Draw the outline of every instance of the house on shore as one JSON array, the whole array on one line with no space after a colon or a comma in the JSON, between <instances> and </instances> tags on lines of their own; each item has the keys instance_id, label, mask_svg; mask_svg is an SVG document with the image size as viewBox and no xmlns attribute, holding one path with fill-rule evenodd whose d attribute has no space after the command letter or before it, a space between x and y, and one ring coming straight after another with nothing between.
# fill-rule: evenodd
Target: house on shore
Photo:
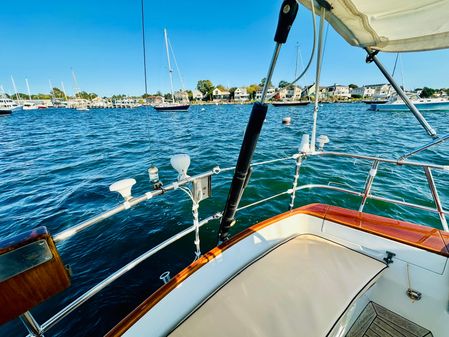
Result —
<instances>
[{"instance_id":1,"label":"house on shore","mask_svg":"<svg viewBox=\"0 0 449 337\"><path fill-rule=\"evenodd\" d=\"M267 90L267 97L272 97L274 96L276 92L274 87L269 87ZM255 95L256 100L260 100L262 96L262 89L260 89L256 91L256 97Z\"/></svg>"},{"instance_id":2,"label":"house on shore","mask_svg":"<svg viewBox=\"0 0 449 337\"><path fill-rule=\"evenodd\" d=\"M199 101L203 99L204 97L204 96L201 91L200 91L196 89L195 88L192 92L194 102L195 101Z\"/></svg>"},{"instance_id":3,"label":"house on shore","mask_svg":"<svg viewBox=\"0 0 449 337\"><path fill-rule=\"evenodd\" d=\"M213 100L216 101L225 101L229 100L230 96L230 92L228 91L221 90L217 88L216 87L213 91Z\"/></svg>"},{"instance_id":4,"label":"house on shore","mask_svg":"<svg viewBox=\"0 0 449 337\"><path fill-rule=\"evenodd\" d=\"M185 91L180 90L174 93L174 95L175 101L186 102L190 101L189 100L188 93Z\"/></svg>"},{"instance_id":5,"label":"house on shore","mask_svg":"<svg viewBox=\"0 0 449 337\"><path fill-rule=\"evenodd\" d=\"M296 100L300 100L302 94L302 90L299 86L293 85L286 87L286 93L285 98L293 101Z\"/></svg>"},{"instance_id":6,"label":"house on shore","mask_svg":"<svg viewBox=\"0 0 449 337\"><path fill-rule=\"evenodd\" d=\"M353 96L363 98L371 98L373 97L375 93L375 89L369 86L363 86L361 87L354 88L350 90L351 96Z\"/></svg>"},{"instance_id":7,"label":"house on shore","mask_svg":"<svg viewBox=\"0 0 449 337\"><path fill-rule=\"evenodd\" d=\"M388 98L394 94L395 94L395 91L393 87L389 84L375 84L371 85L367 85L365 86L374 89L374 93L373 98L376 99L384 99Z\"/></svg>"},{"instance_id":8,"label":"house on shore","mask_svg":"<svg viewBox=\"0 0 449 337\"><path fill-rule=\"evenodd\" d=\"M349 86L334 84L334 85L326 87L325 96L329 99L346 100L350 98L351 98L350 90Z\"/></svg>"},{"instance_id":9,"label":"house on shore","mask_svg":"<svg viewBox=\"0 0 449 337\"><path fill-rule=\"evenodd\" d=\"M246 88L244 87L238 87L234 92L234 101L243 102L245 102L249 100L249 95Z\"/></svg>"}]
</instances>

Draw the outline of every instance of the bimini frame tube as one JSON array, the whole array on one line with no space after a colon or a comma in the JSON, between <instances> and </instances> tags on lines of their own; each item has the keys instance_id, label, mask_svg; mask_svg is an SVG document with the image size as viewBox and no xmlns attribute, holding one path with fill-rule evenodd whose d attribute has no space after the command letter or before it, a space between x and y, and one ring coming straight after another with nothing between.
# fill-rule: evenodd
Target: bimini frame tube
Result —
<instances>
[{"instance_id":1,"label":"bimini frame tube","mask_svg":"<svg viewBox=\"0 0 449 337\"><path fill-rule=\"evenodd\" d=\"M264 102L271 79L281 47L286 41L291 27L296 17L298 9L298 3L294 0L284 0L281 6L277 28L275 36L276 47L270 65L262 93L261 101L254 103L244 137L228 196L220 225L218 242L226 241L229 237L229 230L235 222L234 217L245 188L249 180L251 163L260 133L267 113L268 107Z\"/></svg>"},{"instance_id":2,"label":"bimini frame tube","mask_svg":"<svg viewBox=\"0 0 449 337\"><path fill-rule=\"evenodd\" d=\"M393 87L397 93L399 95L410 110L415 116L418 121L432 138L438 138L437 132L433 129L420 112L416 107L410 100L402 89L395 81L377 57L378 51L373 51L369 48L365 48L368 55L365 62L370 63L373 61L389 82Z\"/></svg>"}]
</instances>

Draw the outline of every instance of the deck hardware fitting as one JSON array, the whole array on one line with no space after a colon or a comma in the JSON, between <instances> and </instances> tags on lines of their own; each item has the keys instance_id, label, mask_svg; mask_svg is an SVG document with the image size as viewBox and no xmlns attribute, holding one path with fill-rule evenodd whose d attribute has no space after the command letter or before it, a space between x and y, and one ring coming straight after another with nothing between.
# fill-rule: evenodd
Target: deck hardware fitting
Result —
<instances>
[{"instance_id":1,"label":"deck hardware fitting","mask_svg":"<svg viewBox=\"0 0 449 337\"><path fill-rule=\"evenodd\" d=\"M387 256L382 259L386 262L387 266L388 265L392 264L394 261L393 262L393 257L397 256L395 255L397 254L387 251L386 252Z\"/></svg>"}]
</instances>

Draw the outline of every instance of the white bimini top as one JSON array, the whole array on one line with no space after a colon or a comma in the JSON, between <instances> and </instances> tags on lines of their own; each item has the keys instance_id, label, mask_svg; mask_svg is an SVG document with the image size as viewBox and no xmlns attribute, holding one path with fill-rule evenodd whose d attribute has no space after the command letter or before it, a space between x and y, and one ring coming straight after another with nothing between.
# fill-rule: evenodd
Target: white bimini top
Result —
<instances>
[{"instance_id":1,"label":"white bimini top","mask_svg":"<svg viewBox=\"0 0 449 337\"><path fill-rule=\"evenodd\" d=\"M396 52L419 51L449 48L449 0L344 0L327 0L332 7L331 11L326 11L326 19L343 38L353 46L366 47L376 50L387 52ZM310 9L311 0L298 0Z\"/></svg>"}]
</instances>

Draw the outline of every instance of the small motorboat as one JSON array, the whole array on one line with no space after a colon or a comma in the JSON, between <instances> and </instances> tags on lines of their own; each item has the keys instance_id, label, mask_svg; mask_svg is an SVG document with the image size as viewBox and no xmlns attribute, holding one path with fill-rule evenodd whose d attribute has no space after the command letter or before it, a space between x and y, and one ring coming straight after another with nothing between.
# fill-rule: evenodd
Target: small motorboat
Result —
<instances>
[{"instance_id":1,"label":"small motorboat","mask_svg":"<svg viewBox=\"0 0 449 337\"><path fill-rule=\"evenodd\" d=\"M427 98L411 97L411 101L419 110L426 111L441 110L445 110L449 111L449 100L444 98ZM408 107L400 97L394 95L391 99L384 103L372 103L368 110L373 111L409 111Z\"/></svg>"}]
</instances>

